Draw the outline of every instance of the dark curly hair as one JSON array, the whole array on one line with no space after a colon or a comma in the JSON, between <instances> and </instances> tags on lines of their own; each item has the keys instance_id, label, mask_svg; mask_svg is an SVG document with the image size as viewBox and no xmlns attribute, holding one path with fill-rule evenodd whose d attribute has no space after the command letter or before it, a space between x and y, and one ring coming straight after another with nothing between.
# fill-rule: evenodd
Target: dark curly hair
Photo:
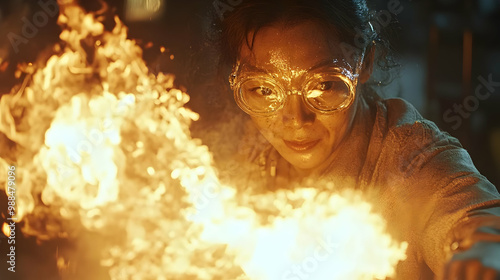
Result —
<instances>
[{"instance_id":1,"label":"dark curly hair","mask_svg":"<svg viewBox=\"0 0 500 280\"><path fill-rule=\"evenodd\" d=\"M216 29L215 36L220 54L219 63L219 77L226 79L229 67L235 63L238 57L241 47L246 43L251 50L253 38L249 38L248 34L257 34L260 29L271 26L279 22L289 25L293 25L305 21L316 21L330 34L339 37L341 41L349 46L355 51L362 51L373 42L377 50L375 61L381 70L389 70L399 66L392 54L393 50L389 37L394 34L394 26L398 24L391 18L389 23L383 28L373 28L378 26L375 12L369 9L366 0L239 0L237 5L226 11L223 17L213 17L217 20L212 26ZM390 83L391 77L388 71L383 71L388 73L381 80L368 83L371 87L375 82L377 85Z\"/></svg>"}]
</instances>

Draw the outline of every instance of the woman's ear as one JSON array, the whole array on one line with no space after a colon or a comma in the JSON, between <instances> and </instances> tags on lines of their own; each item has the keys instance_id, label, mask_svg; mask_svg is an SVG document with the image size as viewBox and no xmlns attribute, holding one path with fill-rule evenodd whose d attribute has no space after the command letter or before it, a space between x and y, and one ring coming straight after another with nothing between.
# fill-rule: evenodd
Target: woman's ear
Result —
<instances>
[{"instance_id":1,"label":"woman's ear","mask_svg":"<svg viewBox=\"0 0 500 280\"><path fill-rule=\"evenodd\" d=\"M373 67L375 56L375 52L376 48L375 44L372 44L367 51L365 55L359 79L360 83L364 84L368 81L373 71Z\"/></svg>"}]
</instances>

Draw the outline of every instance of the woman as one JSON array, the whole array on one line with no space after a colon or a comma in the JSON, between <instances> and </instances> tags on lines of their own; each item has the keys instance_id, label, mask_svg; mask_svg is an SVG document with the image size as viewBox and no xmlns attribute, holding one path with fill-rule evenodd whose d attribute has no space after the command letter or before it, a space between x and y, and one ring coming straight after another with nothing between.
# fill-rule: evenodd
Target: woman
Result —
<instances>
[{"instance_id":1,"label":"woman","mask_svg":"<svg viewBox=\"0 0 500 280\"><path fill-rule=\"evenodd\" d=\"M271 146L262 150L257 160L272 187L284 187L289 183L311 178L348 182L365 191L376 189L379 195L380 209L387 219L391 228L410 244L407 252L408 258L398 266L398 279L430 279L432 274L425 274L427 265L437 277L448 279L496 279L500 274L500 250L499 239L500 219L500 197L495 187L476 170L469 156L456 139L439 130L434 123L424 119L411 105L400 99L381 100L370 87L373 65L377 62L376 49L388 46L380 36L381 26L375 23L364 0L251 0L242 2L223 16L221 39L222 65L232 65L229 80L236 102L250 117L254 125Z\"/></svg>"}]
</instances>

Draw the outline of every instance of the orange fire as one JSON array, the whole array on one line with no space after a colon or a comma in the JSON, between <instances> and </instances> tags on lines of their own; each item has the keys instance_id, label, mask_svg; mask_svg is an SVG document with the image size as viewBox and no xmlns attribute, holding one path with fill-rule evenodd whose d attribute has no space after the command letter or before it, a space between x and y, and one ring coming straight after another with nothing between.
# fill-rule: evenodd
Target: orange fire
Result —
<instances>
[{"instance_id":1,"label":"orange fire","mask_svg":"<svg viewBox=\"0 0 500 280\"><path fill-rule=\"evenodd\" d=\"M24 67L25 82L0 99L0 130L20 148L15 156L17 169L17 217L25 221L24 233L41 239L62 238L78 239L81 231L99 233L106 242L103 246L88 246L100 251L102 266L108 268L111 279L338 279L382 279L393 276L395 264L405 259L406 243L393 240L385 231L385 222L364 199L361 193L353 191L332 191L336 186L325 184L322 191L308 186L253 195L221 183L210 152L200 141L191 137L189 126L199 116L183 106L190 99L187 94L173 87L173 75L151 74L142 58L142 50L131 40L127 39L127 29L117 17L113 31L106 31L93 13L85 13L78 5L62 6L59 22L62 27L61 43L54 47L54 54L45 63ZM7 170L7 160L0 158L1 173ZM71 262L58 257L59 266L70 266ZM92 53L82 46L83 42L91 45ZM268 212L257 211L250 205L257 205Z\"/></svg>"},{"instance_id":2,"label":"orange fire","mask_svg":"<svg viewBox=\"0 0 500 280\"><path fill-rule=\"evenodd\" d=\"M4 222L2 226L2 232L6 237L10 236L10 228L8 224Z\"/></svg>"}]
</instances>

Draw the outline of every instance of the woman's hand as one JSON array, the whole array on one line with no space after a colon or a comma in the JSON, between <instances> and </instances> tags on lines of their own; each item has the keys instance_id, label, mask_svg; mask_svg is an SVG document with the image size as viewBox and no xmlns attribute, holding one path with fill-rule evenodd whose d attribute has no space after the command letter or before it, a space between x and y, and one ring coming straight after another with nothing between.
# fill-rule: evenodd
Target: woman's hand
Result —
<instances>
[{"instance_id":1,"label":"woman's hand","mask_svg":"<svg viewBox=\"0 0 500 280\"><path fill-rule=\"evenodd\" d=\"M444 280L495 280L500 279L500 243L488 241L479 241L466 250L455 253L451 259L445 267Z\"/></svg>"}]
</instances>

